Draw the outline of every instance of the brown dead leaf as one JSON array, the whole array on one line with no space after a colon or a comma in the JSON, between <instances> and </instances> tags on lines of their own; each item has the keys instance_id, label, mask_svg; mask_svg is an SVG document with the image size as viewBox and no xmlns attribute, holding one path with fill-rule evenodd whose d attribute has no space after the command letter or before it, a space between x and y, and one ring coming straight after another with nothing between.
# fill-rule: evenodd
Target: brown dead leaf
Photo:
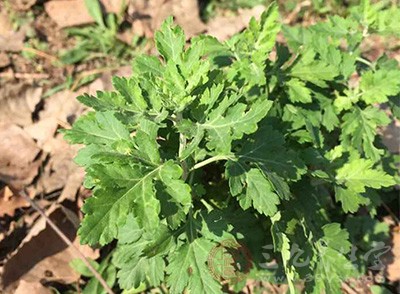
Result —
<instances>
[{"instance_id":1,"label":"brown dead leaf","mask_svg":"<svg viewBox=\"0 0 400 294\"><path fill-rule=\"evenodd\" d=\"M25 127L24 130L34 139L35 139L37 143L40 147L44 145L47 141L53 137L57 129L58 125L57 119L53 117L47 117L31 125Z\"/></svg>"},{"instance_id":2,"label":"brown dead leaf","mask_svg":"<svg viewBox=\"0 0 400 294\"><path fill-rule=\"evenodd\" d=\"M2 138L2 143L0 146L0 154L2 155L0 158L0 180L17 188L21 188L26 185L31 183L34 178L38 173L38 169L41 164L41 157L39 159L40 149L26 132L16 125L0 125L0 138Z\"/></svg>"},{"instance_id":3,"label":"brown dead leaf","mask_svg":"<svg viewBox=\"0 0 400 294\"><path fill-rule=\"evenodd\" d=\"M400 226L396 226L392 231L392 242L391 246L392 246L390 261L392 261L388 265L386 269L387 271L387 278L391 281L393 282L400 281Z\"/></svg>"},{"instance_id":4,"label":"brown dead leaf","mask_svg":"<svg viewBox=\"0 0 400 294\"><path fill-rule=\"evenodd\" d=\"M10 59L6 53L2 52L0 52L0 68L2 68L7 67L10 63L11 62Z\"/></svg>"},{"instance_id":5,"label":"brown dead leaf","mask_svg":"<svg viewBox=\"0 0 400 294\"><path fill-rule=\"evenodd\" d=\"M128 10L133 19L132 24L132 30L134 34L143 35L150 38L153 37L154 31L158 29L163 21L170 15L174 16L176 23L180 25L185 32L187 39L206 30L205 24L201 21L199 12L198 1L194 0L171 0L167 1L161 0L152 0L148 1L144 0L132 1Z\"/></svg>"},{"instance_id":6,"label":"brown dead leaf","mask_svg":"<svg viewBox=\"0 0 400 294\"><path fill-rule=\"evenodd\" d=\"M130 77L132 74L132 67L130 66L122 66L114 72L114 76L115 75L123 77ZM107 78L111 81L112 76L111 75Z\"/></svg>"},{"instance_id":7,"label":"brown dead leaf","mask_svg":"<svg viewBox=\"0 0 400 294\"><path fill-rule=\"evenodd\" d=\"M96 91L108 90L108 91L113 89L111 85L111 87L106 88L106 83L110 83L112 85L111 83L111 79L112 77L111 72L107 72L102 74L101 78L99 78L94 81L86 87L85 88L85 92L89 94L90 95L95 95ZM106 75L110 77L110 80L102 78L107 74L109 74L110 75Z\"/></svg>"},{"instance_id":8,"label":"brown dead leaf","mask_svg":"<svg viewBox=\"0 0 400 294\"><path fill-rule=\"evenodd\" d=\"M218 16L209 21L207 25L207 33L217 38L221 41L225 40L237 33L241 31L245 28L252 17L259 18L264 10L265 10L265 6L259 5L249 9L239 9L237 15L222 16Z\"/></svg>"},{"instance_id":9,"label":"brown dead leaf","mask_svg":"<svg viewBox=\"0 0 400 294\"><path fill-rule=\"evenodd\" d=\"M148 38L152 38L154 33L154 29L152 26L152 20L154 16L158 11L159 7L163 4L164 0L153 0L149 1L145 0L138 0L136 1L130 1L128 8L128 13L131 17L132 25L132 33L140 36L144 36Z\"/></svg>"},{"instance_id":10,"label":"brown dead leaf","mask_svg":"<svg viewBox=\"0 0 400 294\"><path fill-rule=\"evenodd\" d=\"M97 92L95 91L100 91L104 90L107 91L111 91L113 90L112 79L113 76L126 77L130 77L132 74L132 67L130 66L123 66L118 69L114 71L110 72L106 72L102 74L100 78L95 80L95 81L88 86L88 90L86 91L90 94L91 93L95 94Z\"/></svg>"},{"instance_id":11,"label":"brown dead leaf","mask_svg":"<svg viewBox=\"0 0 400 294\"><path fill-rule=\"evenodd\" d=\"M9 17L9 16L5 10L4 10L0 12L0 35L6 35L13 31L13 28L12 23Z\"/></svg>"},{"instance_id":12,"label":"brown dead leaf","mask_svg":"<svg viewBox=\"0 0 400 294\"><path fill-rule=\"evenodd\" d=\"M12 3L12 5L14 9L24 11L30 9L36 2L36 0L14 0Z\"/></svg>"},{"instance_id":13,"label":"brown dead leaf","mask_svg":"<svg viewBox=\"0 0 400 294\"><path fill-rule=\"evenodd\" d=\"M173 10L173 14L175 17L176 23L184 28L185 34L188 39L196 35L205 31L207 26L201 21L200 16L199 5L197 0L172 0Z\"/></svg>"},{"instance_id":14,"label":"brown dead leaf","mask_svg":"<svg viewBox=\"0 0 400 294\"><path fill-rule=\"evenodd\" d=\"M43 147L43 150L48 153L50 157L49 161L45 167L40 181L41 187L44 193L49 193L64 188L61 201L68 199L74 201L76 193L83 179L84 174L81 168L76 165L73 160L77 152L78 147L69 145L63 138L63 137L60 133L54 138L49 139Z\"/></svg>"},{"instance_id":15,"label":"brown dead leaf","mask_svg":"<svg viewBox=\"0 0 400 294\"><path fill-rule=\"evenodd\" d=\"M24 126L32 124L32 114L35 110L36 105L40 102L42 93L42 88L36 87L32 87L26 84L6 84L0 88L0 123L7 123L12 122L19 125Z\"/></svg>"},{"instance_id":16,"label":"brown dead leaf","mask_svg":"<svg viewBox=\"0 0 400 294\"><path fill-rule=\"evenodd\" d=\"M53 292L49 289L45 287L39 282L28 282L25 280L21 280L18 285L17 289L15 290L14 294L52 294Z\"/></svg>"},{"instance_id":17,"label":"brown dead leaf","mask_svg":"<svg viewBox=\"0 0 400 294\"><path fill-rule=\"evenodd\" d=\"M26 130L36 139L38 144L48 156L49 159L38 182L37 188L37 192L50 193L62 189L62 193L58 201L61 202L67 199L73 201L76 199L76 195L84 176L83 170L72 161L79 149L75 146L71 146L65 141L60 133L53 137L58 125L67 126L73 122L86 108L77 101L76 97L84 93L94 93L99 90L104 90L106 86L106 80L109 80L111 76L105 76L84 87L80 88L76 93L68 90L57 93L44 101L44 108L39 114L40 119L38 123L27 127Z\"/></svg>"},{"instance_id":18,"label":"brown dead leaf","mask_svg":"<svg viewBox=\"0 0 400 294\"><path fill-rule=\"evenodd\" d=\"M388 148L390 152L398 154L400 153L400 121L396 120L389 125L387 126L383 129L382 137L382 141L384 145Z\"/></svg>"},{"instance_id":19,"label":"brown dead leaf","mask_svg":"<svg viewBox=\"0 0 400 294\"><path fill-rule=\"evenodd\" d=\"M26 233L25 225L23 221L17 220L19 221L11 221L8 226L0 226L0 259L2 264L8 254L16 249L24 238ZM0 275L1 277L1 271ZM0 287L1 290L1 284ZM0 269L1 270L1 265Z\"/></svg>"},{"instance_id":20,"label":"brown dead leaf","mask_svg":"<svg viewBox=\"0 0 400 294\"><path fill-rule=\"evenodd\" d=\"M150 21L144 21L140 19L134 19L132 22L132 24L131 31L128 33L130 37L131 38L127 40L131 41L132 39L131 35L132 36L144 36L148 38L153 37L153 32L152 30ZM124 42L126 42L126 39L123 39Z\"/></svg>"},{"instance_id":21,"label":"brown dead leaf","mask_svg":"<svg viewBox=\"0 0 400 294\"><path fill-rule=\"evenodd\" d=\"M51 118L55 119L60 123L64 124L72 122L78 116L82 113L84 109L82 105L80 104L76 98L81 92L74 92L69 90L65 90L59 92L52 96L44 100L44 108L39 114L41 120L45 118Z\"/></svg>"},{"instance_id":22,"label":"brown dead leaf","mask_svg":"<svg viewBox=\"0 0 400 294\"><path fill-rule=\"evenodd\" d=\"M150 14L152 17L152 25L153 31L158 30L164 20L170 15L174 16L176 23L180 25L185 32L185 34L188 39L195 35L205 31L207 26L201 21L198 3L196 0L176 0L166 1L160 5L159 0L151 1L153 8L152 6Z\"/></svg>"},{"instance_id":23,"label":"brown dead leaf","mask_svg":"<svg viewBox=\"0 0 400 294\"><path fill-rule=\"evenodd\" d=\"M133 27L132 29L128 30L130 29L125 30L122 32L117 34L117 38L122 42L123 42L128 45L131 45L133 40L138 34L134 33ZM143 35L145 34L141 34L139 35Z\"/></svg>"},{"instance_id":24,"label":"brown dead leaf","mask_svg":"<svg viewBox=\"0 0 400 294\"><path fill-rule=\"evenodd\" d=\"M43 109L39 114L40 119L49 118L55 118L60 125L64 126L70 124L87 109L76 98L80 95L86 93L95 95L96 91L110 90L113 88L109 88L112 75L103 75L101 78L97 79L93 82L87 86L79 88L79 90L75 92L74 91L66 90L58 92L52 96L44 100L44 105ZM117 72L125 68L123 67Z\"/></svg>"},{"instance_id":25,"label":"brown dead leaf","mask_svg":"<svg viewBox=\"0 0 400 294\"><path fill-rule=\"evenodd\" d=\"M67 248L51 256L45 258L35 265L24 277L27 281L32 281L32 282L44 280L49 281L66 283L67 284L75 282L79 279L80 275L73 270L69 265L72 260L78 258L77 254L71 247L67 247ZM86 245L80 245L78 237L76 238L73 243L79 250L82 253L88 258L93 259L97 259L99 256L99 251L93 249Z\"/></svg>"},{"instance_id":26,"label":"brown dead leaf","mask_svg":"<svg viewBox=\"0 0 400 294\"><path fill-rule=\"evenodd\" d=\"M55 0L44 3L46 13L55 21L60 28L66 27L86 24L94 22L93 18L89 14L87 10L83 0L64 0L62 1Z\"/></svg>"},{"instance_id":27,"label":"brown dead leaf","mask_svg":"<svg viewBox=\"0 0 400 294\"><path fill-rule=\"evenodd\" d=\"M0 217L4 217L6 214L10 216L12 216L13 215L15 210L19 208L28 207L29 203L24 200L23 198L18 195L13 195L13 194L7 186L0 190Z\"/></svg>"},{"instance_id":28,"label":"brown dead leaf","mask_svg":"<svg viewBox=\"0 0 400 294\"><path fill-rule=\"evenodd\" d=\"M69 266L69 262L77 257L73 249L66 245L47 223L41 217L35 224L30 232L23 241L20 246L10 257L5 263L2 278L4 287L9 287L20 279L30 283L49 281L55 281L65 283L71 283L79 280L79 275ZM47 213L49 217L57 226L70 240L74 240L74 245L87 257L94 259L98 258L98 251L93 250L87 246L79 245L79 241L76 237L76 227L65 214L60 206L53 206Z\"/></svg>"},{"instance_id":29,"label":"brown dead leaf","mask_svg":"<svg viewBox=\"0 0 400 294\"><path fill-rule=\"evenodd\" d=\"M76 198L77 193L82 184L85 174L83 169L78 167L74 168L73 167L73 172L68 176L67 180L60 196L57 201L60 203L66 200L74 201Z\"/></svg>"},{"instance_id":30,"label":"brown dead leaf","mask_svg":"<svg viewBox=\"0 0 400 294\"><path fill-rule=\"evenodd\" d=\"M36 222L40 217L40 215L38 212L34 211L30 214L25 214L23 220L25 224L26 224L28 228L31 228ZM36 202L36 204L43 208L47 208L46 209L52 205L52 202L48 201L44 199L37 199ZM32 185L25 190L29 191L30 194L28 195L32 195L30 199L34 199L35 194L36 196L37 190L32 188L34 187ZM28 189L31 188L33 189Z\"/></svg>"},{"instance_id":31,"label":"brown dead leaf","mask_svg":"<svg viewBox=\"0 0 400 294\"><path fill-rule=\"evenodd\" d=\"M383 37L378 35L371 35L366 38L363 41L360 46L362 53L363 51L363 56L367 59L372 61L376 61L385 51L385 47Z\"/></svg>"},{"instance_id":32,"label":"brown dead leaf","mask_svg":"<svg viewBox=\"0 0 400 294\"><path fill-rule=\"evenodd\" d=\"M92 23L95 21L90 15L85 5L84 0L52 0L44 4L46 13L57 23L57 25L61 28L73 26L77 26ZM102 3L104 8L107 13L119 13L125 0L103 0Z\"/></svg>"},{"instance_id":33,"label":"brown dead leaf","mask_svg":"<svg viewBox=\"0 0 400 294\"><path fill-rule=\"evenodd\" d=\"M103 5L106 11L106 12L110 13L119 14L124 8L124 7L128 1L124 0L101 0L101 2Z\"/></svg>"},{"instance_id":34,"label":"brown dead leaf","mask_svg":"<svg viewBox=\"0 0 400 294\"><path fill-rule=\"evenodd\" d=\"M17 52L21 51L23 48L23 41L25 37L25 33L21 31L15 33L7 35L0 35L0 51L4 51Z\"/></svg>"},{"instance_id":35,"label":"brown dead leaf","mask_svg":"<svg viewBox=\"0 0 400 294\"><path fill-rule=\"evenodd\" d=\"M13 51L17 52L22 50L23 46L23 42L25 38L25 33L23 29L17 32L13 31L11 22L7 13L4 11L0 13L0 51Z\"/></svg>"}]
</instances>

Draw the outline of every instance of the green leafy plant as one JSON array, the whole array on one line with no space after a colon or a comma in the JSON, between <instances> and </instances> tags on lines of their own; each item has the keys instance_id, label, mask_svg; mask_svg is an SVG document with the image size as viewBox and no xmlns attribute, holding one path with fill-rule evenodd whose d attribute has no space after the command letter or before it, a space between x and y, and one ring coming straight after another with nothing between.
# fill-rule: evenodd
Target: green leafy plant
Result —
<instances>
[{"instance_id":1,"label":"green leafy plant","mask_svg":"<svg viewBox=\"0 0 400 294\"><path fill-rule=\"evenodd\" d=\"M201 17L206 21L216 16L217 12L221 10L226 11L224 10L236 11L242 8L252 8L258 5L266 5L271 3L271 1L263 0L201 0L200 2L199 0Z\"/></svg>"},{"instance_id":2,"label":"green leafy plant","mask_svg":"<svg viewBox=\"0 0 400 294\"><path fill-rule=\"evenodd\" d=\"M400 85L398 64L384 56L372 63L362 58L359 46L366 35L382 29L381 22L376 26L365 3L356 13L366 22L336 16L308 28L282 28L288 45L278 44L274 41L281 28L277 6L271 5L258 21L252 19L247 29L224 43L208 36L195 37L186 49L184 32L168 17L154 37L159 56L140 56L134 59L132 78L113 77L115 92L98 92L96 96L85 95L78 97L81 102L95 110L78 119L71 130L65 130L65 138L72 143L87 145L76 156L76 162L87 170L85 186L94 192L82 208L85 215L79 231L82 243L104 245L117 240L111 263L117 268L118 287L125 289L167 287L171 293L181 293L188 289L192 293L221 293L231 287L239 292L247 279L262 280L282 276L294 294L296 281L304 280L307 293L338 293L343 280L361 275L368 265L368 260L350 258L352 242L358 235L369 236L370 243L357 244L359 257L387 235L388 228L375 219L376 210L397 182L394 158L381 143L377 130L393 121L392 115L377 107L377 103L395 102L400 92ZM222 248L219 254L231 261L229 274L214 265L213 252ZM383 234L366 233L366 228ZM243 255L246 262L239 263L239 255Z\"/></svg>"},{"instance_id":3,"label":"green leafy plant","mask_svg":"<svg viewBox=\"0 0 400 294\"><path fill-rule=\"evenodd\" d=\"M104 17L98 0L86 0L85 3L89 13L96 22L96 24L78 28L71 28L67 30L68 35L76 38L77 42L75 47L61 54L60 59L64 64L73 64L89 60L95 58L106 58L114 57L115 61L119 59L128 59L134 55L133 47L140 47L142 40L139 38L134 38L130 47L116 37L123 18L112 13L108 14ZM121 12L125 11L121 8Z\"/></svg>"}]
</instances>

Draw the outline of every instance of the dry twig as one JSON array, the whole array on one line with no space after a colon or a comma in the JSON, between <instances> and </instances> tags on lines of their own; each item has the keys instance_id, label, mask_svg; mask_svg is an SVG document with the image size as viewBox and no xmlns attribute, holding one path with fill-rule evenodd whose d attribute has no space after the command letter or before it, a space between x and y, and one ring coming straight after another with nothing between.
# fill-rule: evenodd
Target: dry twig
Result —
<instances>
[{"instance_id":1,"label":"dry twig","mask_svg":"<svg viewBox=\"0 0 400 294\"><path fill-rule=\"evenodd\" d=\"M60 63L60 60L56 57L42 51L32 48L28 47L24 47L22 50L26 52L29 52L46 59L51 60L49 61Z\"/></svg>"},{"instance_id":2,"label":"dry twig","mask_svg":"<svg viewBox=\"0 0 400 294\"><path fill-rule=\"evenodd\" d=\"M7 72L4 72L0 73L0 78L7 78L26 79L45 79L49 78L49 76L48 74L40 73L19 73Z\"/></svg>"}]
</instances>

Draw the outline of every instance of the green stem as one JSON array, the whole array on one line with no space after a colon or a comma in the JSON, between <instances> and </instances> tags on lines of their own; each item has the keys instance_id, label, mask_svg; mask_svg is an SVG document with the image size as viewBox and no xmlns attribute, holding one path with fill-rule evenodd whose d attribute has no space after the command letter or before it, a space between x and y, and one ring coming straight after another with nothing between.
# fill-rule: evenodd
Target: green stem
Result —
<instances>
[{"instance_id":1,"label":"green stem","mask_svg":"<svg viewBox=\"0 0 400 294\"><path fill-rule=\"evenodd\" d=\"M227 160L232 159L232 157L228 155L216 155L218 156L214 156L198 163L193 166L190 171L198 169L211 163L217 161L223 160Z\"/></svg>"},{"instance_id":2,"label":"green stem","mask_svg":"<svg viewBox=\"0 0 400 294\"><path fill-rule=\"evenodd\" d=\"M357 57L356 60L366 65L372 69L373 70L375 70L375 65L369 61L361 57Z\"/></svg>"},{"instance_id":3,"label":"green stem","mask_svg":"<svg viewBox=\"0 0 400 294\"><path fill-rule=\"evenodd\" d=\"M189 211L188 226L189 224L189 233L188 237L190 243L191 242L195 239L193 232L194 230L192 222L193 222L193 211L192 206Z\"/></svg>"},{"instance_id":4,"label":"green stem","mask_svg":"<svg viewBox=\"0 0 400 294\"><path fill-rule=\"evenodd\" d=\"M178 155L180 158L186 146L187 140L185 136L181 133L179 135L179 148ZM189 172L188 167L186 160L182 160L180 163L183 171L182 178L185 181L187 178ZM179 112L176 117L177 122L181 121L183 117L181 112Z\"/></svg>"},{"instance_id":5,"label":"green stem","mask_svg":"<svg viewBox=\"0 0 400 294\"><path fill-rule=\"evenodd\" d=\"M206 207L207 211L210 212L214 209L213 208L205 199L201 198L200 200L202 204Z\"/></svg>"}]
</instances>

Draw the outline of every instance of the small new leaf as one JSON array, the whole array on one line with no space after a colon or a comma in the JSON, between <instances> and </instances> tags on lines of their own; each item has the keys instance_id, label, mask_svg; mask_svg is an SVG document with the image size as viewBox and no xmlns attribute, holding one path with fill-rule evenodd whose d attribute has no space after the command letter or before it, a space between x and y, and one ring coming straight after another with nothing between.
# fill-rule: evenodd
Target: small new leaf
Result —
<instances>
[{"instance_id":1,"label":"small new leaf","mask_svg":"<svg viewBox=\"0 0 400 294\"><path fill-rule=\"evenodd\" d=\"M183 49L185 44L185 36L181 28L173 24L173 17L168 17L162 25L160 30L156 32L155 36L156 44L157 48L160 53L165 59L167 61L171 61L177 63L181 62L181 54L183 53Z\"/></svg>"}]
</instances>

